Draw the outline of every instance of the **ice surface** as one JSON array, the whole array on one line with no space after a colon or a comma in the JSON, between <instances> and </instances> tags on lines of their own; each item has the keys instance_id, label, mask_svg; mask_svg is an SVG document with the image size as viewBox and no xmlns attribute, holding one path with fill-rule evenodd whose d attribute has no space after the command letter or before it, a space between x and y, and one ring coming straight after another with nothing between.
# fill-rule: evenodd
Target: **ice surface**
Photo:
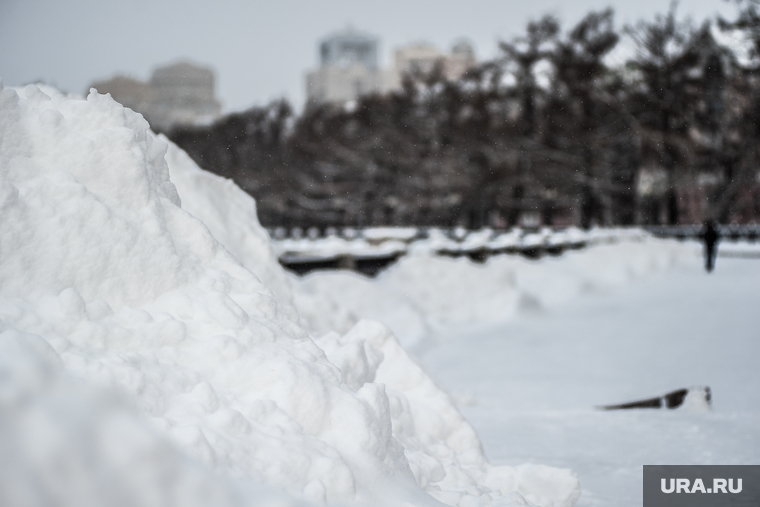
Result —
<instances>
[{"instance_id":1,"label":"ice surface","mask_svg":"<svg viewBox=\"0 0 760 507\"><path fill-rule=\"evenodd\" d=\"M10 359L0 363L2 423L10 427L2 436L1 490L32 505L267 505L299 498L309 502L372 505L522 505L526 500L544 506L571 506L579 495L577 479L571 471L541 466L493 467L486 460L477 436L450 399L405 352L391 332L379 323L361 321L348 331L312 339L291 303L292 283L278 268L257 220L253 201L226 180L202 173L184 156L153 135L142 117L94 91L83 101L28 86L21 95L10 89L0 92L0 208L3 218L0 252L0 340ZM261 483L281 491L260 490ZM30 484L44 485L33 493Z\"/></svg>"}]
</instances>

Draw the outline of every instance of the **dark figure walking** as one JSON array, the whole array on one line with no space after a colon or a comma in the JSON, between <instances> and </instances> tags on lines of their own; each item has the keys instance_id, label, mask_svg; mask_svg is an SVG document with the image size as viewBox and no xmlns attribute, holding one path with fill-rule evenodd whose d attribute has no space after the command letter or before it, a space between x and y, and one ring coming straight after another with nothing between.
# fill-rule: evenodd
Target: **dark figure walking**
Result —
<instances>
[{"instance_id":1,"label":"dark figure walking","mask_svg":"<svg viewBox=\"0 0 760 507\"><path fill-rule=\"evenodd\" d=\"M717 245L719 238L719 234L717 230L715 222L712 220L708 220L705 224L702 234L702 238L705 246L705 268L709 273L714 269L715 258L717 254Z\"/></svg>"}]
</instances>

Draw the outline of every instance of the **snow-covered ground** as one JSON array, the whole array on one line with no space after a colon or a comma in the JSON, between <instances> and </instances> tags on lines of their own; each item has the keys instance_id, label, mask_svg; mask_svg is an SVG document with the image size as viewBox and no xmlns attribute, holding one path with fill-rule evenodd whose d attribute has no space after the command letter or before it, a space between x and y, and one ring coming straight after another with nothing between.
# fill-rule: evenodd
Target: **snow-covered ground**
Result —
<instances>
[{"instance_id":1,"label":"snow-covered ground","mask_svg":"<svg viewBox=\"0 0 760 507\"><path fill-rule=\"evenodd\" d=\"M373 281L347 272L321 273L300 279L282 270L266 233L257 222L254 201L230 181L200 170L183 151L150 132L144 119L97 92L81 99L30 86L0 91L0 427L0 505L120 506L333 505L366 506L426 505L571 507L581 494L575 469L588 478L582 502L615 505L636 500L632 489L643 457L692 459L753 461L757 447L750 428L756 427L756 377L747 368L757 355L750 320L752 299L730 300L732 320L698 299L706 279L720 285L723 267L751 260L721 260L712 279L700 274L697 245L654 239L638 232L621 241L538 261L499 255L482 264L436 256L429 247L411 247L406 257ZM716 397L715 411L704 413L598 413L589 407L655 395L693 383L711 385ZM749 293L757 277L750 264L736 264L734 279ZM722 451L699 451L700 427L723 442ZM705 320L702 325L677 326L679 311ZM481 441L454 401L475 421L493 463L486 459ZM476 247L484 237L473 236L467 244ZM437 386L436 379L452 390L454 397ZM736 336L723 336L738 321ZM433 379L412 355L421 356ZM714 373L694 378L697 370Z\"/></svg>"},{"instance_id":2,"label":"snow-covered ground","mask_svg":"<svg viewBox=\"0 0 760 507\"><path fill-rule=\"evenodd\" d=\"M699 265L682 265L655 277L582 297L550 310L522 314L512 321L486 329L458 331L422 353L422 361L435 378L454 393L465 416L472 422L484 443L486 453L494 463L510 464L534 461L572 469L578 472L583 492L577 506L637 507L642 503L642 464L760 464L760 318L760 260L718 258L716 271L708 276ZM653 410L599 411L596 406L651 397L694 384L712 388L714 408L709 411ZM738 250L756 250L752 245L743 245Z\"/></svg>"},{"instance_id":3,"label":"snow-covered ground","mask_svg":"<svg viewBox=\"0 0 760 507\"><path fill-rule=\"evenodd\" d=\"M407 348L415 348L457 329L488 326L509 320L520 313L532 309L552 309L587 293L627 284L634 280L656 274L680 264L698 264L699 245L654 239L639 232L612 243L606 242L582 251L570 251L559 257L531 260L515 255L494 256L484 263L475 263L466 258L452 258L433 255L426 245L413 251L373 279L348 271L318 271L296 281L295 304L312 329L319 333L338 327L341 323L324 319L325 312L317 311L328 302L355 315L377 319L388 325ZM353 322L348 315L342 325L347 326Z\"/></svg>"},{"instance_id":4,"label":"snow-covered ground","mask_svg":"<svg viewBox=\"0 0 760 507\"><path fill-rule=\"evenodd\" d=\"M411 505L508 506L512 505L571 506L581 492L573 472L541 465L493 466L485 459L480 440L446 393L415 363L384 324L363 320L345 329L316 334L307 322L334 322L341 309L325 312L318 296L292 305L300 288L275 262L267 237L256 220L254 201L230 181L199 170L186 154L150 132L145 119L93 90L84 100L31 86L0 91L0 414L0 505L122 506L293 505L299 503L386 506Z\"/></svg>"},{"instance_id":5,"label":"snow-covered ground","mask_svg":"<svg viewBox=\"0 0 760 507\"><path fill-rule=\"evenodd\" d=\"M473 231L458 228L451 230L432 228L375 227L363 229L349 229L339 236L334 230L324 237L287 237L278 238L277 233L285 234L283 230L277 229L271 244L273 249L280 258L291 261L302 260L310 261L336 259L343 256L350 256L358 259L401 255L411 251L452 255L463 255L482 252L501 253L508 251L523 251L541 249L563 249L644 238L648 233L636 228L596 228L586 231L574 227L558 230L546 228L536 231L514 228L508 231L496 231L489 228Z\"/></svg>"},{"instance_id":6,"label":"snow-covered ground","mask_svg":"<svg viewBox=\"0 0 760 507\"><path fill-rule=\"evenodd\" d=\"M760 259L760 242L734 241L720 241L718 249L718 255L721 257L726 257L743 258L752 259L750 258Z\"/></svg>"}]
</instances>

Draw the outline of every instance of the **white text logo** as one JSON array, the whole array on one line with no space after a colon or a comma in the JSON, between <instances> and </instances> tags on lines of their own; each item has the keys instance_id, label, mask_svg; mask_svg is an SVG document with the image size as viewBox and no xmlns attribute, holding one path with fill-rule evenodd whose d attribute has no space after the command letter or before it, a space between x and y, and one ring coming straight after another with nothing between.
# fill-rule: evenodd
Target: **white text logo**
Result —
<instances>
[{"instance_id":1,"label":"white text logo","mask_svg":"<svg viewBox=\"0 0 760 507\"><path fill-rule=\"evenodd\" d=\"M742 490L742 478L736 479L736 484L733 478L725 479L714 477L712 487L706 488L702 479L697 478L692 485L690 480L685 478L669 479L669 485L664 477L661 481L661 491L664 493L725 493L740 493Z\"/></svg>"}]
</instances>

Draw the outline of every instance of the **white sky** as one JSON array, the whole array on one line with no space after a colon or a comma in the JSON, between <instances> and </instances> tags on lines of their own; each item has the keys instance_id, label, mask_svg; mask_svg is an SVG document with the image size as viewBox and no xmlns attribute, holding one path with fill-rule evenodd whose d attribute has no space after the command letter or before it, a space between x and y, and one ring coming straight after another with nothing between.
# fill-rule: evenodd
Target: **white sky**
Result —
<instances>
[{"instance_id":1,"label":"white sky","mask_svg":"<svg viewBox=\"0 0 760 507\"><path fill-rule=\"evenodd\" d=\"M304 74L317 64L317 42L327 34L350 25L381 38L381 63L388 64L393 47L416 41L429 41L447 50L455 40L464 37L473 43L479 59L495 56L497 40L508 39L522 32L526 21L548 12L558 15L568 27L590 10L615 6L618 23L630 22L668 10L668 0L575 0L571 2L555 0L386 0L373 2L362 0L216 0L212 2L193 0L0 0L0 75L6 86L43 80L65 91L84 93L91 82L120 73L147 80L153 67L185 58L214 68L217 78L217 93L226 111L241 110L284 95L300 107L304 99ZM678 11L699 21L719 11L731 17L734 7L720 0L682 0Z\"/></svg>"}]
</instances>

